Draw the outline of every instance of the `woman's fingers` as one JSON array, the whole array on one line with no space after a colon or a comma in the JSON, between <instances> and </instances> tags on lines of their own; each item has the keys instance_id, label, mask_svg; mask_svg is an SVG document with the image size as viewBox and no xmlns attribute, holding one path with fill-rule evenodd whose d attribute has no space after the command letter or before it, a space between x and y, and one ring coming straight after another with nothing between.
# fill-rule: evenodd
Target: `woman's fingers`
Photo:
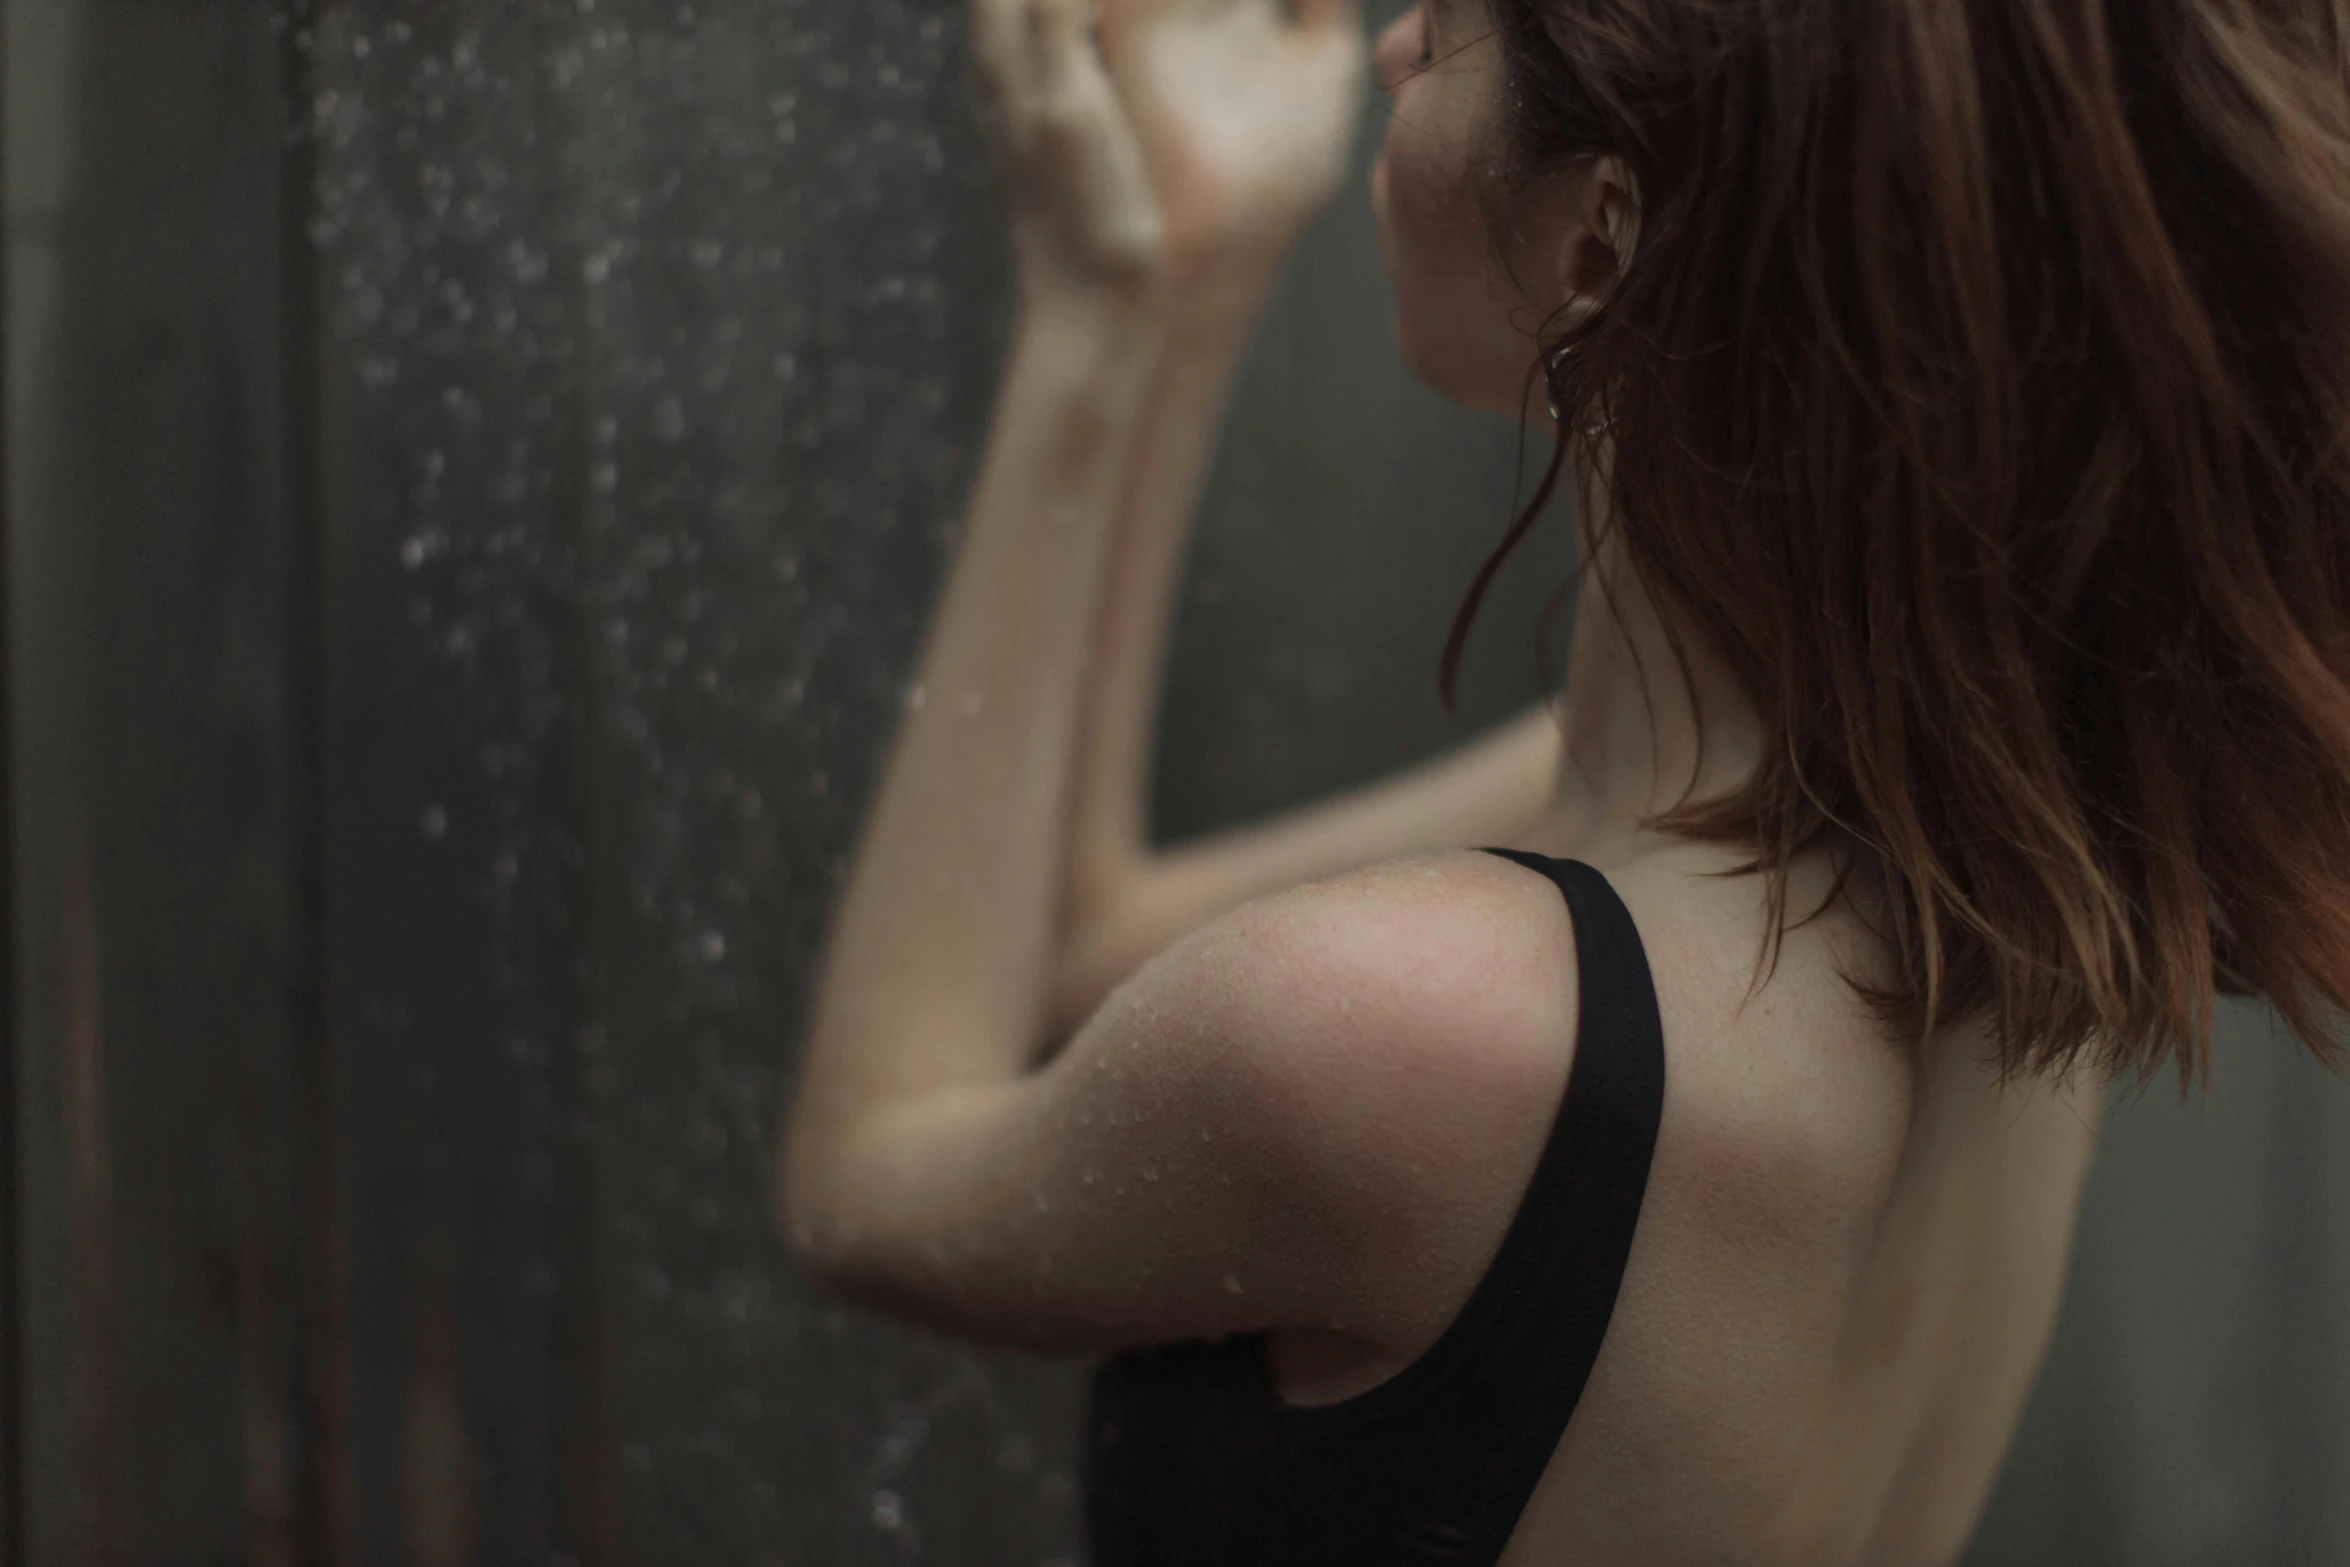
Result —
<instances>
[{"instance_id":1,"label":"woman's fingers","mask_svg":"<svg viewBox=\"0 0 2350 1567\"><path fill-rule=\"evenodd\" d=\"M1067 117L1090 92L1089 76L1098 72L1098 56L1093 44L1094 5L1091 0L973 0L973 48L983 76L998 101L997 108L1018 127L1032 131L1045 119Z\"/></svg>"},{"instance_id":2,"label":"woman's fingers","mask_svg":"<svg viewBox=\"0 0 2350 1567\"><path fill-rule=\"evenodd\" d=\"M1095 0L1032 0L1035 32L1056 64L1065 65L1083 54L1092 53L1092 29L1096 14Z\"/></svg>"},{"instance_id":3,"label":"woman's fingers","mask_svg":"<svg viewBox=\"0 0 2350 1567\"><path fill-rule=\"evenodd\" d=\"M997 107L1016 123L1033 122L1080 68L1082 53L1090 52L1091 0L972 0L972 48L983 77L997 101Z\"/></svg>"},{"instance_id":4,"label":"woman's fingers","mask_svg":"<svg viewBox=\"0 0 2350 1567\"><path fill-rule=\"evenodd\" d=\"M1008 150L1015 207L1058 261L1052 264L1084 275L1129 277L1150 270L1161 254L1161 226L1147 168L1131 120L1095 43L1096 0L973 0L973 48Z\"/></svg>"},{"instance_id":5,"label":"woman's fingers","mask_svg":"<svg viewBox=\"0 0 2350 1567\"><path fill-rule=\"evenodd\" d=\"M1040 41L1047 52L1048 136L1073 196L1085 243L1099 264L1121 273L1145 269L1158 258L1161 238L1160 220L1147 164L1122 100L1094 42L1095 6L1092 0L1035 0Z\"/></svg>"}]
</instances>

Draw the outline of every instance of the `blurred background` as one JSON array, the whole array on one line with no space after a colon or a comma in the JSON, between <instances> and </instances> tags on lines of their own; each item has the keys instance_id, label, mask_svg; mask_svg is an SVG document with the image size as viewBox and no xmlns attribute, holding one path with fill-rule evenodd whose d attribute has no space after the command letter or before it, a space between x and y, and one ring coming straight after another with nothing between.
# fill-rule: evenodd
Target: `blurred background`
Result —
<instances>
[{"instance_id":1,"label":"blurred background","mask_svg":"<svg viewBox=\"0 0 2350 1567\"><path fill-rule=\"evenodd\" d=\"M1005 265L951 0L314 0L9 0L0 10L5 163L6 715L10 730L0 1509L4 1564L1080 1564L1072 1444L1081 1367L972 1352L814 1299L768 1230L762 1194L807 975L972 469L1005 332ZM2350 1089L2300 1060L2254 1006L2225 1010L2211 1104L2160 1087L2113 1117L2053 1354L1970 1562L2133 1566L2350 1562ZM1304 246L1250 362L1197 545L1167 697L1157 823L1168 838L1258 815L1405 764L1521 710L1539 691L1534 625L1573 563L1563 517L1526 550L1479 628L1459 724L1438 709L1434 664L1455 600L1506 523L1520 460L1515 432L1437 401L1400 368L1360 179Z\"/></svg>"}]
</instances>

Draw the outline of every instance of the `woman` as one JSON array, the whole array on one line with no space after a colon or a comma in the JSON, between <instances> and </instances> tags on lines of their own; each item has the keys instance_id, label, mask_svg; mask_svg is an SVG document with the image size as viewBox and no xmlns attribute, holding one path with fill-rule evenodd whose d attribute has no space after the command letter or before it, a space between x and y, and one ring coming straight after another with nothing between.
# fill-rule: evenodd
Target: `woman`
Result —
<instances>
[{"instance_id":1,"label":"woman","mask_svg":"<svg viewBox=\"0 0 2350 1567\"><path fill-rule=\"evenodd\" d=\"M1549 711L1415 774L1260 827L1156 850L1144 820L1156 682L1188 520L1233 366L1288 243L1335 184L1359 88L1360 25L1344 0L977 0L975 34L1003 148L1022 283L1021 323L960 555L834 931L784 1155L783 1222L803 1258L849 1296L988 1342L1110 1355L1094 1387L1088 1505L1098 1563L1944 1564L1962 1554L2046 1346L2109 1081L2203 1071L2214 993L2268 995L2313 1051L2350 992L2349 74L2334 0L1425 0L1377 42L1394 118L1375 186L1409 359L1444 392L1555 433L1588 550L1568 685Z\"/></svg>"}]
</instances>

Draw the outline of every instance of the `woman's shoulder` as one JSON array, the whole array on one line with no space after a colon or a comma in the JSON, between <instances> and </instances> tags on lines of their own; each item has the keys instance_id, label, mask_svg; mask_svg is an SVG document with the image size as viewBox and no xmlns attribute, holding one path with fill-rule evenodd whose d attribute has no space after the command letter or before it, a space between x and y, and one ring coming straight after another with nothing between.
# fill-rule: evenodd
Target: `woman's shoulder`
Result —
<instances>
[{"instance_id":1,"label":"woman's shoulder","mask_svg":"<svg viewBox=\"0 0 2350 1567\"><path fill-rule=\"evenodd\" d=\"M1493 854L1457 849L1399 857L1262 898L1219 923L1210 940L1231 945L1255 990L1248 1009L1264 1058L1259 1075L1292 1137L1352 1185L1367 1185L1433 1160L1457 1169L1459 1152L1446 1140L1495 1111L1523 1108L1530 1096L1558 1097L1571 1061L1579 996L1576 946L1557 891L1544 878Z\"/></svg>"},{"instance_id":2,"label":"woman's shoulder","mask_svg":"<svg viewBox=\"0 0 2350 1567\"><path fill-rule=\"evenodd\" d=\"M1329 1013L1271 1033L1283 1121L1327 1178L1357 1189L1365 1240L1390 1262L1364 1311L1386 1330L1370 1335L1402 1357L1430 1344L1490 1267L1534 1173L1580 1050L1607 1044L1581 1038L1581 974L1573 921L1558 888L1544 875L1493 855L1466 851L1403 858L1266 900L1259 915L1284 949L1317 951L1329 965L1289 993L1292 1006ZM1655 1171L1670 1203L1739 1213L1743 1247L1758 1234L1851 1227L1880 1203L1900 1158L1912 1081L1912 1059L1867 1020L1841 974L1869 970L1868 937L1834 913L1785 935L1777 971L1759 988L1751 984L1765 919L1761 879L1712 875L1733 861L1717 852L1665 849L1579 855L1552 844L1544 852L1597 869L1632 918L1663 1026L1668 1094ZM1343 1025L1359 1012L1384 1013L1390 1026L1368 1030ZM1809 911L1810 877L1798 874L1793 919Z\"/></svg>"},{"instance_id":3,"label":"woman's shoulder","mask_svg":"<svg viewBox=\"0 0 2350 1567\"><path fill-rule=\"evenodd\" d=\"M1544 877L1498 856L1469 849L1402 856L1261 898L1199 933L1205 962L1243 976L1249 996L1227 998L1250 1018L1249 1118L1258 1125L1254 1146L1275 1148L1283 1188L1314 1194L1359 1260L1345 1310L1347 1331L1398 1354L1431 1341L1489 1264L1541 1153L1572 1066L1579 1003L1577 949L1559 891Z\"/></svg>"}]
</instances>

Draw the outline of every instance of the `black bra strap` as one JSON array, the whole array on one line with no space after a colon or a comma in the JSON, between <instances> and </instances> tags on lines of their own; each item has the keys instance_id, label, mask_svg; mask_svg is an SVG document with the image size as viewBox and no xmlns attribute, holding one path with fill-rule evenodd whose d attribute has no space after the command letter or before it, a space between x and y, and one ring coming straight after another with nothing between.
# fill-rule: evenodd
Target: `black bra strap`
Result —
<instances>
[{"instance_id":1,"label":"black bra strap","mask_svg":"<svg viewBox=\"0 0 2350 1567\"><path fill-rule=\"evenodd\" d=\"M1580 999L1577 1047L1562 1107L1527 1192L1491 1269L1445 1340L1461 1352L1448 1374L1464 1392L1505 1389L1530 1428L1510 1452L1512 1473L1497 1479L1474 1533L1512 1530L1583 1393L1607 1332L1632 1247L1662 1119L1665 1077L1661 1022L1645 952L1631 915L1603 874L1581 862L1500 849L1488 851L1550 877L1567 901L1578 954Z\"/></svg>"}]
</instances>

